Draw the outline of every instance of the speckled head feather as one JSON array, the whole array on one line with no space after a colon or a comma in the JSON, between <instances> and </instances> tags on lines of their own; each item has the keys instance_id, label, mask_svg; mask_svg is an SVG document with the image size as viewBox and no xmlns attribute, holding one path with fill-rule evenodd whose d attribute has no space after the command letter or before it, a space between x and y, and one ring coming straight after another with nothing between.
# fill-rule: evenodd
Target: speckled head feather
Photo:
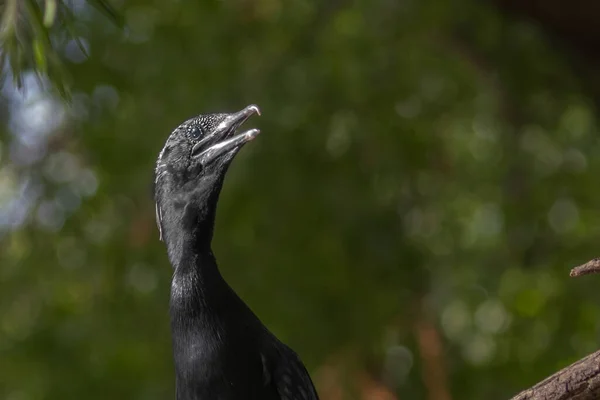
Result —
<instances>
[{"instance_id":1,"label":"speckled head feather","mask_svg":"<svg viewBox=\"0 0 600 400\"><path fill-rule=\"evenodd\" d=\"M191 152L194 145L200 140L206 137L207 133L213 132L218 124L226 118L227 114L219 113L213 114L202 115L189 119L178 126L169 136L160 152L156 163L155 174L155 185L163 174L167 172L167 167L174 164L183 167L188 164L191 159Z\"/></svg>"},{"instance_id":2,"label":"speckled head feather","mask_svg":"<svg viewBox=\"0 0 600 400\"><path fill-rule=\"evenodd\" d=\"M188 201L191 194L197 195L215 190L220 190L219 184L234 156L244 144L253 139L260 132L255 128L236 135L236 129L242 124L253 114L260 114L257 106L251 105L238 112L234 113L216 113L200 115L187 120L181 124L170 134L158 156L155 169L155 187L156 217L161 241L164 233L162 204L167 201Z\"/></svg>"}]
</instances>

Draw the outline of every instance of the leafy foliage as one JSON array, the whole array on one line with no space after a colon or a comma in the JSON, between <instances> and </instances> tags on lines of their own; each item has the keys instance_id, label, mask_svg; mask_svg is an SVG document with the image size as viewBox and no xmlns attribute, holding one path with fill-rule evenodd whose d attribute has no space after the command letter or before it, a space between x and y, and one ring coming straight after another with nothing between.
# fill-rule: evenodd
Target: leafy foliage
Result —
<instances>
[{"instance_id":1,"label":"leafy foliage","mask_svg":"<svg viewBox=\"0 0 600 400\"><path fill-rule=\"evenodd\" d=\"M19 89L23 89L23 74L30 69L36 72L41 82L43 77L47 77L52 81L51 89L56 89L63 99L68 100L70 95L69 90L70 84L63 58L59 51L64 45L65 40L73 40L84 54L87 52L79 37L77 27L77 19L73 12L74 7L82 8L82 4L76 6L69 0L46 0L42 1L30 0L5 0L0 27L0 40L3 50L0 54L0 64L4 65L8 62L12 74L14 85ZM88 5L100 11L119 27L123 27L122 19L109 3L104 0L89 0Z\"/></svg>"}]
</instances>

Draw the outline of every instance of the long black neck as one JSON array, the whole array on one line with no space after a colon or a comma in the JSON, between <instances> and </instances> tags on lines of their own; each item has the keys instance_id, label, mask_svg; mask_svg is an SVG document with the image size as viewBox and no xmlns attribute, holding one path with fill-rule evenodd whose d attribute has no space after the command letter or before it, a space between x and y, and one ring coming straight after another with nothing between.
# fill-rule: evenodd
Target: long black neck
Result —
<instances>
[{"instance_id":1,"label":"long black neck","mask_svg":"<svg viewBox=\"0 0 600 400\"><path fill-rule=\"evenodd\" d=\"M191 182L196 188L179 195L172 195L167 190L158 192L158 205L160 209L162 233L167 249L170 262L175 270L196 267L201 268L205 263L207 268L216 267L216 263L212 255L211 246L214 228L217 205L223 182L223 175L207 177L196 183Z\"/></svg>"},{"instance_id":2,"label":"long black neck","mask_svg":"<svg viewBox=\"0 0 600 400\"><path fill-rule=\"evenodd\" d=\"M173 350L177 387L177 400L197 399L200 394L204 398L211 398L208 388L221 371L219 361L222 348L220 338L224 337L227 330L227 321L223 321L224 310L231 307L235 302L233 293L222 278L212 253L197 252L193 246L185 246L182 259L175 269L171 289L170 312Z\"/></svg>"},{"instance_id":3,"label":"long black neck","mask_svg":"<svg viewBox=\"0 0 600 400\"><path fill-rule=\"evenodd\" d=\"M187 352L186 348L196 346L196 342L206 341L208 336L219 334L212 329L221 317L222 312L232 301L233 293L221 275L214 257L209 246L205 248L196 246L196 237L190 236L180 240L176 246L181 246L173 252L179 257L174 265L175 270L172 278L170 304L171 326L175 350L176 363L181 355L180 351Z\"/></svg>"},{"instance_id":4,"label":"long black neck","mask_svg":"<svg viewBox=\"0 0 600 400\"><path fill-rule=\"evenodd\" d=\"M198 202L198 196L192 195L180 204L173 200L163 216L164 239L168 249L169 258L174 269L171 291L170 309L173 350L177 380L177 399L193 399L203 390L205 380L210 381L216 372L214 361L220 350L219 338L223 337L225 326L223 319L224 311L236 303L235 295L221 276L210 245L212 237L217 193L212 193L212 196L204 197L202 202ZM199 194L206 196L206 192Z\"/></svg>"},{"instance_id":5,"label":"long black neck","mask_svg":"<svg viewBox=\"0 0 600 400\"><path fill-rule=\"evenodd\" d=\"M206 211L189 203L180 211L179 230L170 231L174 227L166 227L165 241L169 249L169 257L175 269L171 287L170 311L173 351L176 376L177 400L189 400L201 398L218 398L217 394L222 390L230 391L240 389L230 387L230 383L221 388L223 377L234 380L243 388L247 386L244 382L247 378L236 376L239 370L237 356L245 360L248 356L243 354L256 339L247 327L256 325L253 315L228 285L220 274L215 258L210 247L210 241L214 219L214 209ZM251 370L259 370L260 365L255 366Z\"/></svg>"},{"instance_id":6,"label":"long black neck","mask_svg":"<svg viewBox=\"0 0 600 400\"><path fill-rule=\"evenodd\" d=\"M223 181L222 176L212 176L195 183L195 188L180 196L164 196L160 198L160 205L162 216L162 222L163 238L167 247L169 259L174 269L171 296L171 316L178 314L189 316L215 314L221 303L227 303L227 297L231 296L232 292L221 276L211 246L217 203Z\"/></svg>"}]
</instances>

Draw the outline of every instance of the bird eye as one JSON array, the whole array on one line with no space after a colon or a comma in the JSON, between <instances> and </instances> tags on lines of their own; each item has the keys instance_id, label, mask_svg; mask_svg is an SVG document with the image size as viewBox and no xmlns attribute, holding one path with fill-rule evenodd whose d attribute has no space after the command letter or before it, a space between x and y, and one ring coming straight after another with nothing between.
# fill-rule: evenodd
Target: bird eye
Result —
<instances>
[{"instance_id":1,"label":"bird eye","mask_svg":"<svg viewBox=\"0 0 600 400\"><path fill-rule=\"evenodd\" d=\"M193 140L197 140L201 137L202 133L202 131L199 127L195 126L197 127L193 127L189 133L189 137Z\"/></svg>"}]
</instances>

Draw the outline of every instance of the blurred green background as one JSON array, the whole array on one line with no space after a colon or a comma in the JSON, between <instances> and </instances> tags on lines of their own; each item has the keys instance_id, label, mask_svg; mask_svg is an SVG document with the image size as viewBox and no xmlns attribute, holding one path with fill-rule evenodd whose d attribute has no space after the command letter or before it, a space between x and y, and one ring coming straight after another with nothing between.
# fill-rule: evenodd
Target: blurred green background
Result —
<instances>
[{"instance_id":1,"label":"blurred green background","mask_svg":"<svg viewBox=\"0 0 600 400\"><path fill-rule=\"evenodd\" d=\"M169 132L185 119L203 112L236 110L255 102L264 114L249 124L262 130L261 136L241 152L230 169L218 210L214 249L225 277L276 336L295 348L307 365L323 399L506 399L597 348L600 329L599 278L568 279L568 269L600 254L600 141L598 137L599 82L600 8L594 1L523 1L428 0L316 1L300 0L112 1L116 16L99 1L4 0L1 35L4 84L0 104L0 398L8 400L77 399L174 399L174 380L168 320L168 303L171 269L155 225L152 186L154 162Z\"/></svg>"}]
</instances>

